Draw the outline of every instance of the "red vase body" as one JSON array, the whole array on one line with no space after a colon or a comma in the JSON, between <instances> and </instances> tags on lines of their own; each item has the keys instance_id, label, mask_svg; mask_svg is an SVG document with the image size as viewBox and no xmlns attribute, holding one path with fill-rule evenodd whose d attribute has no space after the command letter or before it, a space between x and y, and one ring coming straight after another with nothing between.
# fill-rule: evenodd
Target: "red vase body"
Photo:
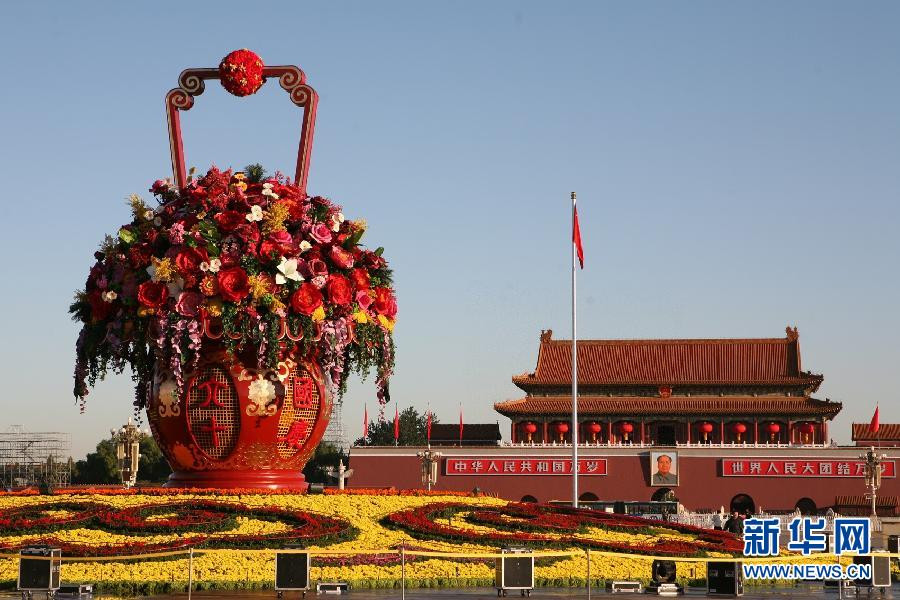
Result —
<instances>
[{"instance_id":1,"label":"red vase body","mask_svg":"<svg viewBox=\"0 0 900 600\"><path fill-rule=\"evenodd\" d=\"M331 399L320 368L316 363L288 354L272 369L258 369L254 356L228 357L222 345L205 340L197 371L185 373L182 394L178 398L171 373L157 366L147 410L151 431L173 470L166 487L203 488L260 488L305 490L307 486L302 470L324 434L331 412Z\"/></svg>"}]
</instances>

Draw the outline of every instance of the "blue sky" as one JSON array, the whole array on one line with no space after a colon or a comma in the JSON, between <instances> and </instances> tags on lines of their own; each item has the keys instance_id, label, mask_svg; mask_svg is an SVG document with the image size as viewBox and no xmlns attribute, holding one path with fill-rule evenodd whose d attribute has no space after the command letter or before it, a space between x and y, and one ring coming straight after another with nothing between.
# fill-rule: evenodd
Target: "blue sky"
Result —
<instances>
[{"instance_id":1,"label":"blue sky","mask_svg":"<svg viewBox=\"0 0 900 600\"><path fill-rule=\"evenodd\" d=\"M402 407L431 405L439 418L455 422L460 402L469 421L495 421L494 402L519 396L509 376L534 368L540 329L569 335L569 192L577 190L587 264L580 278L579 331L582 337L781 337L787 324L799 326L804 367L826 375L818 396L845 402L831 435L848 442L850 421L867 420L880 400L883 421L899 421L895 375L900 358L900 284L897 276L900 174L900 5L888 3L796 2L593 2L267 3L255 8L245 3L3 3L1 173L7 190L0 230L3 343L0 361L6 392L0 424L71 432L78 457L130 414L131 382L127 375L110 377L90 395L87 415L79 415L70 395L76 327L65 312L73 291L82 286L97 243L129 218L124 197L171 173L162 98L185 66L215 66L229 50L249 46L269 64L299 64L321 96L309 188L344 205L346 215L369 220L368 242L384 246L395 270L400 312L393 396ZM212 85L183 118L188 164L240 167L251 161L292 172L300 117L279 88L270 83L255 97L239 101ZM345 402L345 427L358 436L364 402L375 412L374 385L355 382Z\"/></svg>"}]
</instances>

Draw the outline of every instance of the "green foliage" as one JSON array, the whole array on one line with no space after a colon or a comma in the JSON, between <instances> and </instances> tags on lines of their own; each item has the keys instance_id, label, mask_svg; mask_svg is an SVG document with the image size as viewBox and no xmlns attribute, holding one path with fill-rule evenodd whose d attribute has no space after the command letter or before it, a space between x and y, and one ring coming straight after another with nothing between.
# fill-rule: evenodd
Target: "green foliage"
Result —
<instances>
[{"instance_id":1,"label":"green foliage","mask_svg":"<svg viewBox=\"0 0 900 600\"><path fill-rule=\"evenodd\" d=\"M400 412L400 427L399 446L424 446L427 442L427 435L426 430L427 416L419 413L412 406ZM356 440L355 445L391 446L395 443L394 436L394 425L393 416L369 425L368 438L360 438ZM431 422L436 423L439 422L433 417Z\"/></svg>"},{"instance_id":2,"label":"green foliage","mask_svg":"<svg viewBox=\"0 0 900 600\"><path fill-rule=\"evenodd\" d=\"M249 183L260 183L266 178L266 172L263 166L259 162L245 167L243 171Z\"/></svg>"},{"instance_id":3,"label":"green foliage","mask_svg":"<svg viewBox=\"0 0 900 600\"><path fill-rule=\"evenodd\" d=\"M304 477L308 483L333 483L333 479L329 478L326 472L327 467L338 469L338 460L343 461L344 465L348 466L348 455L341 449L332 444L323 442L318 445L313 455L307 463L303 470Z\"/></svg>"},{"instance_id":4,"label":"green foliage","mask_svg":"<svg viewBox=\"0 0 900 600\"><path fill-rule=\"evenodd\" d=\"M141 455L139 463L138 479L143 482L156 483L161 483L165 482L172 471L167 461L152 436L143 436L140 442L140 451Z\"/></svg>"}]
</instances>

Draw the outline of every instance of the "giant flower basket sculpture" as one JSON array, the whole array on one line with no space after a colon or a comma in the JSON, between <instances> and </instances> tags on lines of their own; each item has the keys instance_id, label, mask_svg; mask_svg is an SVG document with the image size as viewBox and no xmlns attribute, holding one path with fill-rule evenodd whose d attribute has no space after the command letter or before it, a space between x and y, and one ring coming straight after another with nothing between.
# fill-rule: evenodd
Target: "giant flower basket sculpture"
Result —
<instances>
[{"instance_id":1,"label":"giant flower basket sculpture","mask_svg":"<svg viewBox=\"0 0 900 600\"><path fill-rule=\"evenodd\" d=\"M345 219L340 207L323 197L307 195L306 185L317 98L299 67L268 67L250 50L229 53L218 69L189 69L180 74L179 85L166 96L174 180L157 180L151 188L158 205L149 207L138 195L130 198L133 220L103 242L84 288L69 309L83 325L77 344L74 393L83 408L88 389L110 369L119 372L130 365L136 384L135 409L146 408L151 428L172 469L169 486L306 488L301 471L326 429L332 400L344 391L349 371L365 376L374 368L379 400L385 403L394 354L392 334L397 309L389 269L380 249L370 250L361 245L366 223ZM258 165L239 172L214 168L198 178L186 173L179 117L204 90L204 80L217 79L237 97L252 94L269 78L277 78L293 102L304 110L295 179L266 175Z\"/></svg>"}]
</instances>

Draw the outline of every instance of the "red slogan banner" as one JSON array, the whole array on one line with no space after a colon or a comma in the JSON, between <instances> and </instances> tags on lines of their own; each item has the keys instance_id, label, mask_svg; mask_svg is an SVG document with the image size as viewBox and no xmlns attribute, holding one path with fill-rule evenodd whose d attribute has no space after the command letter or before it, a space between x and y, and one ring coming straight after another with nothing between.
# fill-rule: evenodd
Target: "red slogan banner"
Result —
<instances>
[{"instance_id":1,"label":"red slogan banner","mask_svg":"<svg viewBox=\"0 0 900 600\"><path fill-rule=\"evenodd\" d=\"M861 461L821 460L779 460L757 459L722 459L722 475L738 477L824 477L845 478L864 477L865 464ZM882 477L896 478L896 466L894 461L884 461L882 465Z\"/></svg>"},{"instance_id":2,"label":"red slogan banner","mask_svg":"<svg viewBox=\"0 0 900 600\"><path fill-rule=\"evenodd\" d=\"M445 463L445 475L564 475L572 473L572 459L500 458L446 458ZM607 475L607 459L591 459L580 459L578 473L584 475Z\"/></svg>"}]
</instances>

